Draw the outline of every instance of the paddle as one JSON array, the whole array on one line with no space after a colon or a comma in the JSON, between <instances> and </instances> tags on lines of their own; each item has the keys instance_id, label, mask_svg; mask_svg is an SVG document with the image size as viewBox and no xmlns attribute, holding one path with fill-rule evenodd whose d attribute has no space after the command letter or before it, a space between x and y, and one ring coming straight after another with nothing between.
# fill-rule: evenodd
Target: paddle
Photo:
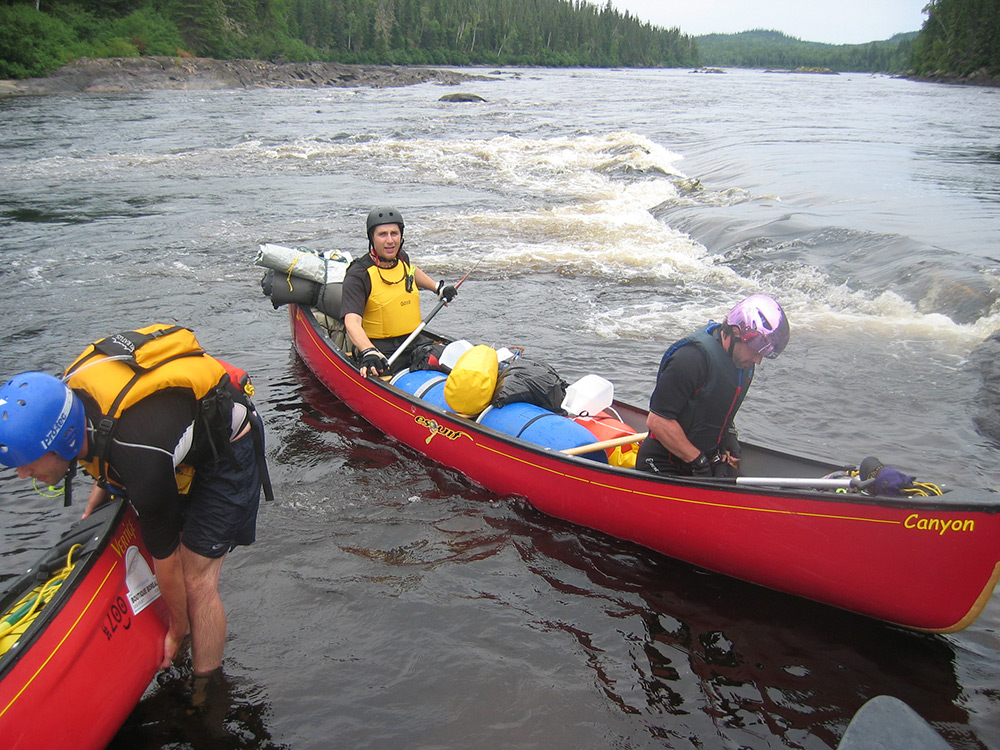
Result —
<instances>
[{"instance_id":1,"label":"paddle","mask_svg":"<svg viewBox=\"0 0 1000 750\"><path fill-rule=\"evenodd\" d=\"M442 298L433 309L421 322L416 328L387 360L389 366L393 365L392 364L422 331L431 320L447 302ZM455 286L456 291L481 262L483 258L480 259L462 278Z\"/></svg>"},{"instance_id":2,"label":"paddle","mask_svg":"<svg viewBox=\"0 0 1000 750\"><path fill-rule=\"evenodd\" d=\"M649 432L642 432L623 436L572 448L564 449L561 452L567 455L579 455L583 454L638 442L644 439L648 436Z\"/></svg>"},{"instance_id":3,"label":"paddle","mask_svg":"<svg viewBox=\"0 0 1000 750\"><path fill-rule=\"evenodd\" d=\"M764 486L821 489L864 489L873 483L875 479L863 480L858 477L831 478L785 477L698 477L703 479L748 486ZM648 437L648 432L642 432L562 450L563 454L575 456L637 442Z\"/></svg>"},{"instance_id":4,"label":"paddle","mask_svg":"<svg viewBox=\"0 0 1000 750\"><path fill-rule=\"evenodd\" d=\"M855 489L860 490L872 485L875 479L863 480L858 477L830 478L819 478L797 477L788 478L776 477L738 477L733 480L737 485L752 486L771 486L797 488L826 489Z\"/></svg>"},{"instance_id":5,"label":"paddle","mask_svg":"<svg viewBox=\"0 0 1000 750\"><path fill-rule=\"evenodd\" d=\"M885 750L947 750L951 747L935 729L914 710L901 700L887 695L879 695L869 700L855 713L836 750L869 750L876 747Z\"/></svg>"}]
</instances>

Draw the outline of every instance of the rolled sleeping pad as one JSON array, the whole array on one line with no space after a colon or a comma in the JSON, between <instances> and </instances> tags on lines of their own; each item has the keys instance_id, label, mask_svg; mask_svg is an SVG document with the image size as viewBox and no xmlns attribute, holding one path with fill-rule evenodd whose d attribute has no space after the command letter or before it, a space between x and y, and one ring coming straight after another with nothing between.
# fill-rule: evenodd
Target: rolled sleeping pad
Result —
<instances>
[{"instance_id":1,"label":"rolled sleeping pad","mask_svg":"<svg viewBox=\"0 0 1000 750\"><path fill-rule=\"evenodd\" d=\"M334 251L334 255L329 259L323 258L327 284L298 274L293 267L293 273L268 267L261 281L263 293L270 298L275 309L286 304L300 304L315 308L326 315L339 319L342 294L342 284L346 270L351 261L350 255ZM308 258L310 263L315 262L310 253L298 253L299 257ZM278 246L268 245L268 249L289 250Z\"/></svg>"},{"instance_id":2,"label":"rolled sleeping pad","mask_svg":"<svg viewBox=\"0 0 1000 750\"><path fill-rule=\"evenodd\" d=\"M558 451L598 442L590 431L568 418L533 404L522 402L513 402L501 407L492 407L485 410L476 421L485 426L532 443ZM608 461L606 453L600 449L581 456L607 465Z\"/></svg>"},{"instance_id":3,"label":"rolled sleeping pad","mask_svg":"<svg viewBox=\"0 0 1000 750\"><path fill-rule=\"evenodd\" d=\"M314 251L306 249L291 248L270 243L259 244L258 252L254 264L277 270L281 274L292 274L297 277L306 279L319 283L324 283L327 279L327 259Z\"/></svg>"},{"instance_id":4,"label":"rolled sleeping pad","mask_svg":"<svg viewBox=\"0 0 1000 750\"><path fill-rule=\"evenodd\" d=\"M275 310L284 304L299 304L311 307L315 306L322 285L314 281L278 272L272 269L267 269L261 281L261 286L264 294L269 297ZM339 312L339 299L337 307Z\"/></svg>"},{"instance_id":5,"label":"rolled sleeping pad","mask_svg":"<svg viewBox=\"0 0 1000 750\"><path fill-rule=\"evenodd\" d=\"M341 318L340 309L342 297L342 282L336 283L328 283L320 286L316 300L313 306L321 312L333 318Z\"/></svg>"}]
</instances>

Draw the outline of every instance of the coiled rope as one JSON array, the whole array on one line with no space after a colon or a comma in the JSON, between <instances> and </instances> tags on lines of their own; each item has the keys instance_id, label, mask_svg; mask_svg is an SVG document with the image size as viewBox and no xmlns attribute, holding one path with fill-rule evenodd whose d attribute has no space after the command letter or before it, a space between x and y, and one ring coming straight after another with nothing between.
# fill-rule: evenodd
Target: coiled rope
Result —
<instances>
[{"instance_id":1,"label":"coiled rope","mask_svg":"<svg viewBox=\"0 0 1000 750\"><path fill-rule=\"evenodd\" d=\"M83 545L75 544L69 550L64 567L54 574L45 582L36 587L6 612L0 620L0 658L8 652L36 619L44 607L57 593L60 587L74 569L76 564L72 559L74 554Z\"/></svg>"}]
</instances>

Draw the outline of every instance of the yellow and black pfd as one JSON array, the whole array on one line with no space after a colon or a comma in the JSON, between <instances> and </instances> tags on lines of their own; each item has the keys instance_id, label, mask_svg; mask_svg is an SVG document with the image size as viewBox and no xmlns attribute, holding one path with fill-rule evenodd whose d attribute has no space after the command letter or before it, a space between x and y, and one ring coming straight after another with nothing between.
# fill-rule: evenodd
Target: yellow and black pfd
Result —
<instances>
[{"instance_id":1,"label":"yellow and black pfd","mask_svg":"<svg viewBox=\"0 0 1000 750\"><path fill-rule=\"evenodd\" d=\"M371 260L369 256L359 259L365 265L371 286L362 317L362 325L366 334L372 339L384 339L409 335L421 322L419 291L414 280L415 268L405 260L399 258L393 268L381 268L375 262L364 263Z\"/></svg>"},{"instance_id":2,"label":"yellow and black pfd","mask_svg":"<svg viewBox=\"0 0 1000 750\"><path fill-rule=\"evenodd\" d=\"M266 497L271 500L271 491L264 460L260 421L250 398L253 388L247 373L208 355L200 345L191 330L177 325L156 324L116 334L93 343L66 369L65 380L73 391L84 391L98 406L101 416L94 425L94 444L88 452L91 458L79 461L85 470L103 485L108 485L108 458L118 421L127 409L153 393L170 388L181 388L191 391L198 403L198 422L195 427L205 438L217 458L222 455L233 456L230 442L233 399L240 398L247 407ZM181 463L175 475L179 492L187 493L193 478L193 469Z\"/></svg>"}]
</instances>

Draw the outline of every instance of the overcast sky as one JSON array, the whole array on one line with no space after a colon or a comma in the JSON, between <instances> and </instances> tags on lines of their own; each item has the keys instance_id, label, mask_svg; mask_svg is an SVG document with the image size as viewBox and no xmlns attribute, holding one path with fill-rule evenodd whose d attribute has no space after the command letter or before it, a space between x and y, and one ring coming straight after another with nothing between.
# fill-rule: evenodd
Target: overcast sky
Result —
<instances>
[{"instance_id":1,"label":"overcast sky","mask_svg":"<svg viewBox=\"0 0 1000 750\"><path fill-rule=\"evenodd\" d=\"M898 32L919 31L925 18L921 11L929 0L717 0L611 0L613 7L622 12L628 11L641 20L663 27L679 27L682 32L694 36L713 33L733 33L761 28L777 30L806 41L840 44L854 44L887 39Z\"/></svg>"}]
</instances>

